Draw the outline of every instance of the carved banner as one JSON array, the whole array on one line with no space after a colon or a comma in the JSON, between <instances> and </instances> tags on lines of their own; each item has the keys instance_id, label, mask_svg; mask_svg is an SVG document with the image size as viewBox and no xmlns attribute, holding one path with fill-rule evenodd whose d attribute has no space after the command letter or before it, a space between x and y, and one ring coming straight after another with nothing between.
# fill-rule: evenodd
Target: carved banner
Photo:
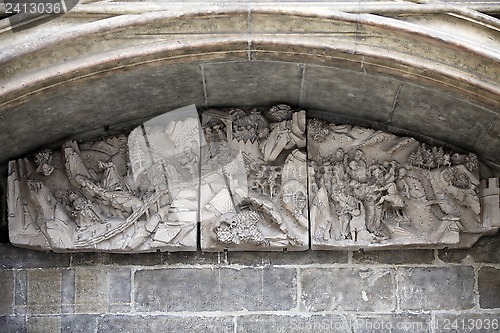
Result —
<instances>
[{"instance_id":1,"label":"carved banner","mask_svg":"<svg viewBox=\"0 0 500 333\"><path fill-rule=\"evenodd\" d=\"M500 226L499 179L480 180L478 158L473 154L460 154L435 146L431 147L409 138L355 126L334 124L313 118L306 119L306 111L292 109L286 105L278 105L268 109L228 109L203 111L200 119L194 106L172 111L146 122L128 134L87 143L67 142L58 150L45 150L31 156L10 162L8 184L9 234L12 243L22 247L59 251L100 251L119 252L188 251L197 249L198 227L203 251L240 250L371 249L407 247L418 248L469 247L482 235L496 232Z\"/></svg>"}]
</instances>

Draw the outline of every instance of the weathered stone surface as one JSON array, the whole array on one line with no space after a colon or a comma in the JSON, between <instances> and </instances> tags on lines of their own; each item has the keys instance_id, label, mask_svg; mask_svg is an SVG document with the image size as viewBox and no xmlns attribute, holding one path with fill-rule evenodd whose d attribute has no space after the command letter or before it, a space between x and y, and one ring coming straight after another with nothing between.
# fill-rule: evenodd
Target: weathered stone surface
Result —
<instances>
[{"instance_id":1,"label":"weathered stone surface","mask_svg":"<svg viewBox=\"0 0 500 333\"><path fill-rule=\"evenodd\" d=\"M107 269L100 268L80 268L75 271L75 313L104 313L108 311L108 296L109 290L108 273Z\"/></svg>"},{"instance_id":2,"label":"weathered stone surface","mask_svg":"<svg viewBox=\"0 0 500 333\"><path fill-rule=\"evenodd\" d=\"M11 315L12 313L15 298L14 297L15 293L14 292L14 272L10 270L0 270L0 316L4 316Z\"/></svg>"},{"instance_id":3,"label":"weathered stone surface","mask_svg":"<svg viewBox=\"0 0 500 333\"><path fill-rule=\"evenodd\" d=\"M309 118L307 147L309 170L309 191L311 234L311 249L355 249L430 248L449 246L467 246L466 242L462 245L461 233L478 233L498 230L496 226L488 226L481 219L480 199L476 190L480 184L478 158L473 154L459 154L437 146L429 147L409 137L399 137L388 133L355 126L338 125L314 118ZM497 205L498 195L492 201Z\"/></svg>"},{"instance_id":4,"label":"weathered stone surface","mask_svg":"<svg viewBox=\"0 0 500 333\"><path fill-rule=\"evenodd\" d=\"M500 247L500 232L492 236L484 236L478 240L478 241L471 249L445 249L438 252L439 259L440 259L446 262L457 263L500 263L500 251L498 250Z\"/></svg>"},{"instance_id":5,"label":"weathered stone surface","mask_svg":"<svg viewBox=\"0 0 500 333\"><path fill-rule=\"evenodd\" d=\"M433 324L434 332L459 332L482 333L498 332L500 328L500 312L463 312L459 313L439 313L435 315Z\"/></svg>"},{"instance_id":6,"label":"weathered stone surface","mask_svg":"<svg viewBox=\"0 0 500 333\"><path fill-rule=\"evenodd\" d=\"M28 332L35 332L33 333L40 332L61 332L61 317L57 316L48 316L40 317L34 316L30 316L26 319L28 319Z\"/></svg>"},{"instance_id":7,"label":"weathered stone surface","mask_svg":"<svg viewBox=\"0 0 500 333\"><path fill-rule=\"evenodd\" d=\"M161 264L167 265L186 264L217 264L222 262L223 253L202 253L201 251L193 252L181 252L167 252L161 253Z\"/></svg>"},{"instance_id":8,"label":"weathered stone surface","mask_svg":"<svg viewBox=\"0 0 500 333\"><path fill-rule=\"evenodd\" d=\"M114 312L129 312L131 308L130 301L131 303L131 270L126 268L111 268L108 273L109 283L109 311L113 313Z\"/></svg>"},{"instance_id":9,"label":"weathered stone surface","mask_svg":"<svg viewBox=\"0 0 500 333\"><path fill-rule=\"evenodd\" d=\"M305 316L289 314L290 315L254 315L237 317L237 333L249 333L272 332L278 333L301 332L305 333L310 332L318 333L325 332L352 332L351 328L353 321L352 316L348 315L319 315Z\"/></svg>"},{"instance_id":10,"label":"weathered stone surface","mask_svg":"<svg viewBox=\"0 0 500 333\"><path fill-rule=\"evenodd\" d=\"M365 269L337 268L333 269L319 268L307 268L300 271L300 281L302 288L301 302L300 307L310 311L331 311L335 310L352 311L392 311L395 307L395 298L393 276L394 272L389 269Z\"/></svg>"},{"instance_id":11,"label":"weathered stone surface","mask_svg":"<svg viewBox=\"0 0 500 333\"><path fill-rule=\"evenodd\" d=\"M430 332L431 318L430 314L421 314L401 313L403 314L379 315L357 315L353 323L354 328L354 332L358 333L379 332L391 332L398 333L402 332L419 333L426 333Z\"/></svg>"},{"instance_id":12,"label":"weathered stone surface","mask_svg":"<svg viewBox=\"0 0 500 333\"><path fill-rule=\"evenodd\" d=\"M95 332L97 327L97 323L98 317L94 315L65 315L61 317L61 333L78 333ZM111 333L114 330L110 330ZM134 332L131 329L130 332Z\"/></svg>"},{"instance_id":13,"label":"weathered stone surface","mask_svg":"<svg viewBox=\"0 0 500 333\"><path fill-rule=\"evenodd\" d=\"M481 308L500 308L500 269L491 267L482 267L479 271L478 283L479 287L479 303Z\"/></svg>"},{"instance_id":14,"label":"weathered stone surface","mask_svg":"<svg viewBox=\"0 0 500 333\"><path fill-rule=\"evenodd\" d=\"M14 314L26 314L27 312L28 285L28 275L27 270L17 270L14 274L14 279L15 301L14 299L15 305L13 309Z\"/></svg>"},{"instance_id":15,"label":"weathered stone surface","mask_svg":"<svg viewBox=\"0 0 500 333\"><path fill-rule=\"evenodd\" d=\"M28 270L28 292L27 305L29 314L56 314L61 312L61 277L62 273L60 269L45 268L45 269Z\"/></svg>"},{"instance_id":16,"label":"weathered stone surface","mask_svg":"<svg viewBox=\"0 0 500 333\"><path fill-rule=\"evenodd\" d=\"M27 333L26 321L26 317L24 316L19 315L17 316L0 316L0 326L5 333Z\"/></svg>"},{"instance_id":17,"label":"weathered stone surface","mask_svg":"<svg viewBox=\"0 0 500 333\"><path fill-rule=\"evenodd\" d=\"M112 332L116 333L137 332L146 333L169 332L196 332L219 333L234 333L234 328L233 319L229 317L216 318L212 317L196 317L192 316L182 317L175 317L162 315L152 316L112 315L107 315L99 318L97 333L105 333Z\"/></svg>"},{"instance_id":18,"label":"weathered stone surface","mask_svg":"<svg viewBox=\"0 0 500 333\"><path fill-rule=\"evenodd\" d=\"M326 264L347 263L348 259L348 251L294 251L272 252L237 252L227 251L227 263L232 264L250 266L288 265Z\"/></svg>"},{"instance_id":19,"label":"weathered stone surface","mask_svg":"<svg viewBox=\"0 0 500 333\"><path fill-rule=\"evenodd\" d=\"M188 311L206 311L273 310L288 310L296 306L296 273L295 269L277 268L258 268L260 269L235 267L213 269L205 268L141 270L137 271L134 279L135 309L140 312L161 311L167 312Z\"/></svg>"},{"instance_id":20,"label":"weathered stone surface","mask_svg":"<svg viewBox=\"0 0 500 333\"><path fill-rule=\"evenodd\" d=\"M455 266L451 267L433 267L397 268L398 289L401 309L406 310L416 310L420 309L429 310L440 310L449 309L464 310L473 308L475 304L474 297L474 271L472 267Z\"/></svg>"},{"instance_id":21,"label":"weathered stone surface","mask_svg":"<svg viewBox=\"0 0 500 333\"><path fill-rule=\"evenodd\" d=\"M298 106L301 86L302 70L302 66L298 64L273 62L233 62L235 63L211 64L207 64L203 65L206 84L207 98L207 106L240 106L263 105L270 105L278 103L286 103ZM232 75L237 72L239 75Z\"/></svg>"},{"instance_id":22,"label":"weathered stone surface","mask_svg":"<svg viewBox=\"0 0 500 333\"><path fill-rule=\"evenodd\" d=\"M400 82L390 77L385 77L364 73L361 68L360 71L354 71L337 68L318 66L306 66L305 72L303 98L302 96L301 106L308 109L328 109L331 105L336 104L336 113L347 114L357 117L384 122L389 119L393 104ZM358 84L352 85L353 80Z\"/></svg>"},{"instance_id":23,"label":"weathered stone surface","mask_svg":"<svg viewBox=\"0 0 500 333\"><path fill-rule=\"evenodd\" d=\"M353 251L353 263L362 264L393 264L397 265L404 264L432 264L434 261L434 250L406 250L402 249L400 250L378 251Z\"/></svg>"},{"instance_id":24,"label":"weathered stone surface","mask_svg":"<svg viewBox=\"0 0 500 333\"><path fill-rule=\"evenodd\" d=\"M202 124L206 142L201 152L200 205L201 235L201 248L205 251L240 250L306 250L309 246L308 230L309 226L308 217L306 148L306 113L302 110L292 110L290 106L282 104L270 108L245 110L235 108L228 110L207 110L202 113Z\"/></svg>"},{"instance_id":25,"label":"weathered stone surface","mask_svg":"<svg viewBox=\"0 0 500 333\"><path fill-rule=\"evenodd\" d=\"M0 266L3 268L34 268L57 267L68 267L70 263L70 254L56 254L49 252L43 252L26 249L23 249L15 247L10 244L0 244Z\"/></svg>"},{"instance_id":26,"label":"weathered stone surface","mask_svg":"<svg viewBox=\"0 0 500 333\"><path fill-rule=\"evenodd\" d=\"M62 270L61 285L62 291L61 293L62 313L74 313L75 309L75 270L72 269Z\"/></svg>"}]
</instances>

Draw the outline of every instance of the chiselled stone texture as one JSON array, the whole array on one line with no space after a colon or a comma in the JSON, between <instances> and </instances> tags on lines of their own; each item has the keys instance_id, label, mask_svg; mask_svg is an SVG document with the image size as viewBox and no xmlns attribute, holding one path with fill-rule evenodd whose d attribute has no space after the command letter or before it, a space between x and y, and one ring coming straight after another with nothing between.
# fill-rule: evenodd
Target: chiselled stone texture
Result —
<instances>
[{"instance_id":1,"label":"chiselled stone texture","mask_svg":"<svg viewBox=\"0 0 500 333\"><path fill-rule=\"evenodd\" d=\"M265 267L258 269L244 268L240 269L228 268L213 269L207 268L189 268L146 270L136 271L135 278L136 287L134 291L135 299L135 309L142 312L222 311L263 310L274 311L281 310L285 311L295 307L296 301L296 295L294 291L296 284L296 273L294 269Z\"/></svg>"},{"instance_id":2,"label":"chiselled stone texture","mask_svg":"<svg viewBox=\"0 0 500 333\"><path fill-rule=\"evenodd\" d=\"M0 271L0 285L2 286L0 289L0 316L6 316L12 314L14 303L14 281L13 271L6 270L4 271Z\"/></svg>"},{"instance_id":3,"label":"chiselled stone texture","mask_svg":"<svg viewBox=\"0 0 500 333\"><path fill-rule=\"evenodd\" d=\"M153 316L130 316L116 315L114 316L106 316L99 318L99 325L96 333L117 332L115 333L137 332L146 333L169 332L196 332L219 333L234 333L234 325L231 317L216 318L204 317L191 317L187 320L182 317L167 316L163 315Z\"/></svg>"},{"instance_id":4,"label":"chiselled stone texture","mask_svg":"<svg viewBox=\"0 0 500 333\"><path fill-rule=\"evenodd\" d=\"M479 286L479 302L481 308L500 308L500 268L488 267L482 267L479 271L479 276L478 280Z\"/></svg>"},{"instance_id":5,"label":"chiselled stone texture","mask_svg":"<svg viewBox=\"0 0 500 333\"><path fill-rule=\"evenodd\" d=\"M384 311L388 312L395 309L396 301L396 296L394 292L394 271L390 269L353 268L337 269L310 268L301 270L300 275L300 282L302 286L301 307L310 312L323 311ZM351 287L356 284L355 288Z\"/></svg>"},{"instance_id":6,"label":"chiselled stone texture","mask_svg":"<svg viewBox=\"0 0 500 333\"><path fill-rule=\"evenodd\" d=\"M33 314L52 314L61 312L61 277L62 271L59 269L48 268L44 269L36 269L28 271L28 282L27 305L28 313Z\"/></svg>"},{"instance_id":7,"label":"chiselled stone texture","mask_svg":"<svg viewBox=\"0 0 500 333\"><path fill-rule=\"evenodd\" d=\"M497 250L500 248L500 238L497 236L483 236L471 249L447 249L439 250L439 259L445 262L452 263L485 263L500 264L500 251Z\"/></svg>"},{"instance_id":8,"label":"chiselled stone texture","mask_svg":"<svg viewBox=\"0 0 500 333\"><path fill-rule=\"evenodd\" d=\"M9 163L8 190L9 228L11 243L40 250L113 252L120 253L166 251L194 251L199 247L206 252L228 250L250 251L254 250L301 251L311 248L321 250L468 247L484 234L494 233L500 226L499 216L500 187L498 177L480 180L479 167L488 170L473 153L458 153L440 146L429 146L409 137L403 137L363 127L341 124L307 116L307 111L280 104L270 107L206 109L200 115L194 105L167 112L136 127L127 135L111 136L97 141L81 143L68 140L59 151L47 149ZM93 255L100 262L127 260L122 254ZM143 257L153 264L162 262L160 254ZM392 257L387 263L396 263L398 259Z\"/></svg>"},{"instance_id":9,"label":"chiselled stone texture","mask_svg":"<svg viewBox=\"0 0 500 333\"><path fill-rule=\"evenodd\" d=\"M472 267L452 266L451 267L423 268L419 267L411 268L398 268L397 273L398 287L400 294L400 307L404 310L432 309L455 310L463 310L472 309L475 304L474 281L474 270Z\"/></svg>"}]
</instances>

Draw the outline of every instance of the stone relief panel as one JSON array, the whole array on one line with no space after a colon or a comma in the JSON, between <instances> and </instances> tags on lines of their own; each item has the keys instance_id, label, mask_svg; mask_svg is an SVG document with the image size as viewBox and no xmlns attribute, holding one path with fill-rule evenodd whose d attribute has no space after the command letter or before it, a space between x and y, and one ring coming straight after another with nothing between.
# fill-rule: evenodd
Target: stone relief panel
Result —
<instances>
[{"instance_id":1,"label":"stone relief panel","mask_svg":"<svg viewBox=\"0 0 500 333\"><path fill-rule=\"evenodd\" d=\"M161 250L195 250L197 246L198 198L200 136L198 115L195 106L190 106L155 118L134 129L128 136L111 137L101 141L79 144L73 141L65 143L60 150L45 150L32 157L10 162L8 184L9 229L11 242L20 246L59 251L88 251L143 252Z\"/></svg>"},{"instance_id":2,"label":"stone relief panel","mask_svg":"<svg viewBox=\"0 0 500 333\"><path fill-rule=\"evenodd\" d=\"M247 111L232 109L226 111L208 110L202 113L202 124L207 144L202 148L200 213L201 219L201 246L204 251L237 250L303 250L309 248L308 233L307 169L305 149L306 143L306 122L305 111L292 111L288 105L278 105L263 111L255 109Z\"/></svg>"},{"instance_id":3,"label":"stone relief panel","mask_svg":"<svg viewBox=\"0 0 500 333\"><path fill-rule=\"evenodd\" d=\"M41 151L33 155L10 162L7 186L7 199L10 239L13 245L57 252L72 251L142 252L155 251L195 251L199 245L203 251L239 250L376 249L405 247L416 248L469 247L482 235L495 233L500 227L500 187L498 178L480 179L478 158L473 154L458 154L439 147L431 147L409 138L355 126L334 124L315 118L306 119L306 112L282 104L270 108L205 110L199 115L194 105L168 112L140 125L128 134L85 143L67 142L58 149Z\"/></svg>"},{"instance_id":4,"label":"stone relief panel","mask_svg":"<svg viewBox=\"0 0 500 333\"><path fill-rule=\"evenodd\" d=\"M481 220L479 162L474 153L464 155L447 151L440 147L429 147L413 139L355 126L337 125L313 118L308 121L308 141L309 189L312 248L323 249L345 249L372 248L461 246L461 237L464 233L477 234L498 230L498 221L495 228L491 229L494 223Z\"/></svg>"}]
</instances>

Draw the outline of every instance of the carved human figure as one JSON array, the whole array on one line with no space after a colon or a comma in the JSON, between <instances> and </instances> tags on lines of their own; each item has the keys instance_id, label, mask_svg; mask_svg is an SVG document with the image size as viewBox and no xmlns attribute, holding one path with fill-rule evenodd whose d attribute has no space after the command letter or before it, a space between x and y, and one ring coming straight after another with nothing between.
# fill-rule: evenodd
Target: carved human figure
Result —
<instances>
[{"instance_id":1,"label":"carved human figure","mask_svg":"<svg viewBox=\"0 0 500 333\"><path fill-rule=\"evenodd\" d=\"M54 166L52 164L52 151L50 150L44 150L44 151L35 155L35 162L37 165L37 173L41 173L45 176L50 176L54 170Z\"/></svg>"},{"instance_id":2,"label":"carved human figure","mask_svg":"<svg viewBox=\"0 0 500 333\"><path fill-rule=\"evenodd\" d=\"M68 199L70 203L72 209L71 214L75 219L75 221L79 229L83 230L97 223L104 223L104 219L97 211L93 204L89 201L80 196L75 192L71 191L68 195Z\"/></svg>"}]
</instances>

